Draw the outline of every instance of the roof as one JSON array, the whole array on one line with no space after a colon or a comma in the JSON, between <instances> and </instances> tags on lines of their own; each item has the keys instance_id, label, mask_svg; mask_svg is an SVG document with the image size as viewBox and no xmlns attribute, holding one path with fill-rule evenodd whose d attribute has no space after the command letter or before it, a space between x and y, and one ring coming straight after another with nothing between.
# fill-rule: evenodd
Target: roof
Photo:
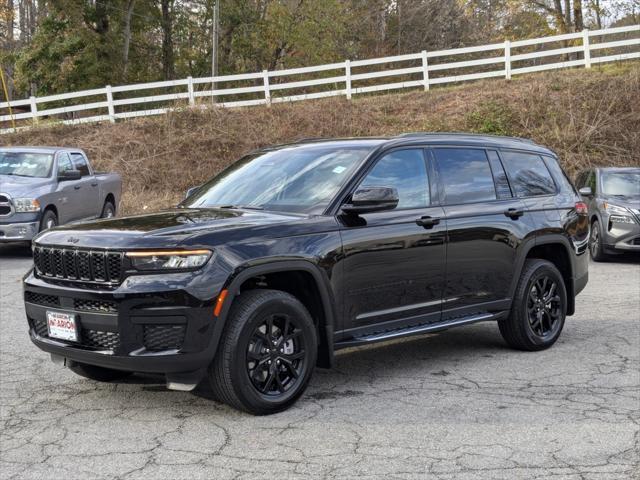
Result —
<instances>
[{"instance_id":1,"label":"roof","mask_svg":"<svg viewBox=\"0 0 640 480\"><path fill-rule=\"evenodd\" d=\"M11 147L0 147L0 151L9 152L27 152L49 154L54 154L60 151L72 151L76 152L81 150L77 148L66 147L50 146L15 146Z\"/></svg>"},{"instance_id":2,"label":"roof","mask_svg":"<svg viewBox=\"0 0 640 480\"><path fill-rule=\"evenodd\" d=\"M318 144L360 144L373 147L384 144L391 146L402 145L420 144L481 146L499 148L521 149L554 155L551 150L543 146L537 144L532 140L519 137L514 137L487 135L459 132L413 132L402 134L397 136L381 137L326 138L308 138L299 140L294 144L281 145L275 148L293 145Z\"/></svg>"}]
</instances>

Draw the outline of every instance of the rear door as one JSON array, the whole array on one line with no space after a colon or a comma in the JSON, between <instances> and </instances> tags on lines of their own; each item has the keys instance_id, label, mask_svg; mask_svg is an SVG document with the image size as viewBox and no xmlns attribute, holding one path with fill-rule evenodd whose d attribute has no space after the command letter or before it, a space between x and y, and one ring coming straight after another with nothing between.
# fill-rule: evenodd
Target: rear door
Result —
<instances>
[{"instance_id":1,"label":"rear door","mask_svg":"<svg viewBox=\"0 0 640 480\"><path fill-rule=\"evenodd\" d=\"M431 151L437 168L441 190L440 199L444 209L447 225L447 257L446 278L443 299L443 320L449 320L474 314L498 311L510 308L510 289L514 275L517 248L529 229L526 222L523 203L513 196L503 167L496 151L482 148L457 147L434 147Z\"/></svg>"},{"instance_id":2,"label":"rear door","mask_svg":"<svg viewBox=\"0 0 640 480\"><path fill-rule=\"evenodd\" d=\"M71 157L77 170L81 172L82 177L79 183L79 197L83 203L80 208L82 212L82 218L93 218L99 216L99 208L103 205L98 205L101 201L98 182L90 168L87 160L83 154L75 152L71 152Z\"/></svg>"},{"instance_id":3,"label":"rear door","mask_svg":"<svg viewBox=\"0 0 640 480\"><path fill-rule=\"evenodd\" d=\"M397 188L399 196L399 204L394 210L350 216L339 216L344 252L343 268L345 286L344 290L343 316L344 322L339 337L345 338L439 321L441 314L441 298L444 279L446 226L443 218L443 209L433 199L433 176L427 163L424 149L418 147L400 149L385 153L372 166L359 186L383 186ZM430 217L433 225L420 221L425 217Z\"/></svg>"}]
</instances>

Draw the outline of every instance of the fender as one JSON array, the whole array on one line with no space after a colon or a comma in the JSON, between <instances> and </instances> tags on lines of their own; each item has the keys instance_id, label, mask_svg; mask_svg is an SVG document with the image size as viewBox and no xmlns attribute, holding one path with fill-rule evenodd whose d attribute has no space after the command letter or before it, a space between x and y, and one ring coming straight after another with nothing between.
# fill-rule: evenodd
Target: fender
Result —
<instances>
[{"instance_id":1,"label":"fender","mask_svg":"<svg viewBox=\"0 0 640 480\"><path fill-rule=\"evenodd\" d=\"M574 282L575 260L572 253L572 248L569 240L564 236L560 234L545 234L528 239L518 250L518 255L515 264L514 275L508 296L513 299L524 265L524 263L531 249L537 246L549 244L560 244L565 248L569 261L570 272L569 273L569 281L566 286L568 303L567 308L567 314L572 315L575 308Z\"/></svg>"},{"instance_id":2,"label":"fender","mask_svg":"<svg viewBox=\"0 0 640 480\"><path fill-rule=\"evenodd\" d=\"M212 361L215 354L224 329L233 300L239 294L241 285L248 279L255 276L273 273L291 271L303 271L312 275L320 294L325 319L324 324L324 329L319 331L322 340L327 346L327 352L319 352L318 361L320 366L324 368L331 368L334 360L333 334L336 316L334 299L327 274L310 261L304 260L284 260L261 265L246 267L241 266L236 269L236 273L231 275L223 288L228 290L227 299L224 303L214 328L209 348Z\"/></svg>"}]
</instances>

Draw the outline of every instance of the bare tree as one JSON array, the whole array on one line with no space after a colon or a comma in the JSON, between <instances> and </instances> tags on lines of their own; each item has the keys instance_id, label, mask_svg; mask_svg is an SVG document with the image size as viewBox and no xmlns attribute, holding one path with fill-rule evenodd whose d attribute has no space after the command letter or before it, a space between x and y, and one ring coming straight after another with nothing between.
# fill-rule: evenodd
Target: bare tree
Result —
<instances>
[{"instance_id":1,"label":"bare tree","mask_svg":"<svg viewBox=\"0 0 640 480\"><path fill-rule=\"evenodd\" d=\"M173 34L173 8L174 0L161 0L161 22L163 35L162 40L162 56L163 76L165 80L173 79L174 75L174 57Z\"/></svg>"},{"instance_id":2,"label":"bare tree","mask_svg":"<svg viewBox=\"0 0 640 480\"><path fill-rule=\"evenodd\" d=\"M123 32L124 36L122 62L123 60L123 79L126 80L128 68L129 53L131 37L131 19L133 12L135 0L127 0Z\"/></svg>"}]
</instances>

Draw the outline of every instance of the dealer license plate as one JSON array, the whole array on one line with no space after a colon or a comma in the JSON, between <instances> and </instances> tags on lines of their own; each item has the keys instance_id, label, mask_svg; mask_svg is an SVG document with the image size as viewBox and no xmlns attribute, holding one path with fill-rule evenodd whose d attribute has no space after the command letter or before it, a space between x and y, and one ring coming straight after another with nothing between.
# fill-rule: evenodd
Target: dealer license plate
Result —
<instances>
[{"instance_id":1,"label":"dealer license plate","mask_svg":"<svg viewBox=\"0 0 640 480\"><path fill-rule=\"evenodd\" d=\"M70 341L78 341L76 318L75 314L51 311L46 312L48 332L50 338L53 338Z\"/></svg>"}]
</instances>

